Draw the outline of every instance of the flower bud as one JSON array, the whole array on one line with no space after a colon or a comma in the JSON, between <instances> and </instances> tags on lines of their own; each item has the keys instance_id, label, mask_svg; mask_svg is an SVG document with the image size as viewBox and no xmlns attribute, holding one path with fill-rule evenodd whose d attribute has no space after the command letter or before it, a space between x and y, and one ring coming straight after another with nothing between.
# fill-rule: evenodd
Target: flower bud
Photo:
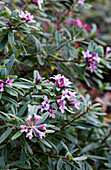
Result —
<instances>
[{"instance_id":1,"label":"flower bud","mask_svg":"<svg viewBox=\"0 0 111 170\"><path fill-rule=\"evenodd\" d=\"M38 84L39 84L41 80L39 79L41 78L36 77L35 83Z\"/></svg>"}]
</instances>

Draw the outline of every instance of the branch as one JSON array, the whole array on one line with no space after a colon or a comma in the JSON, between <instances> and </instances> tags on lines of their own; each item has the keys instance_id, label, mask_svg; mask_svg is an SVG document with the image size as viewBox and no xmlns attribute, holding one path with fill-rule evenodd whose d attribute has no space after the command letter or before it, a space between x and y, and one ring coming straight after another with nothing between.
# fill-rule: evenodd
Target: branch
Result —
<instances>
[{"instance_id":1,"label":"branch","mask_svg":"<svg viewBox=\"0 0 111 170\"><path fill-rule=\"evenodd\" d=\"M66 156L62 157L64 156L52 155L46 153L38 152L36 153L40 154L51 157L55 158L59 158L63 159L70 160L69 157L64 157Z\"/></svg>"},{"instance_id":2,"label":"branch","mask_svg":"<svg viewBox=\"0 0 111 170\"><path fill-rule=\"evenodd\" d=\"M26 92L24 96L22 97L24 98L25 97L33 91L33 88L31 88L31 90ZM19 103L22 99L22 98L18 100Z\"/></svg>"},{"instance_id":3,"label":"branch","mask_svg":"<svg viewBox=\"0 0 111 170\"><path fill-rule=\"evenodd\" d=\"M101 141L101 145L102 144L110 137L111 133L111 130L108 135Z\"/></svg>"},{"instance_id":4,"label":"branch","mask_svg":"<svg viewBox=\"0 0 111 170\"><path fill-rule=\"evenodd\" d=\"M28 8L29 3L30 2L27 3L23 6L22 11L26 10L27 6Z\"/></svg>"},{"instance_id":5,"label":"branch","mask_svg":"<svg viewBox=\"0 0 111 170\"><path fill-rule=\"evenodd\" d=\"M62 23L61 22L63 18L68 16L68 15L72 10L77 3L79 1L75 0L77 1L73 4L72 5L64 15L59 19L58 23Z\"/></svg>"},{"instance_id":6,"label":"branch","mask_svg":"<svg viewBox=\"0 0 111 170\"><path fill-rule=\"evenodd\" d=\"M73 122L78 119L82 116L88 112L88 109L87 111L82 113L72 120L60 128L60 130L62 130L67 126L71 124ZM51 134L51 136L57 133L58 132L60 131L58 130L56 131L55 132Z\"/></svg>"},{"instance_id":7,"label":"branch","mask_svg":"<svg viewBox=\"0 0 111 170\"><path fill-rule=\"evenodd\" d=\"M59 50L64 46L74 40L75 40L75 37L72 37L71 39L61 45L59 46L61 47L55 48L55 51L58 51Z\"/></svg>"}]
</instances>

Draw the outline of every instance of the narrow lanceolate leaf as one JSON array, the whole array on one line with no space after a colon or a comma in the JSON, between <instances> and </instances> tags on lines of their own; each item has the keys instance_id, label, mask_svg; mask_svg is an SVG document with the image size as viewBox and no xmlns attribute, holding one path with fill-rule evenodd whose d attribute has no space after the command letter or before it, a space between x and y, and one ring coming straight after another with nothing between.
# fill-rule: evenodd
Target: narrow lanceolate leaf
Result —
<instances>
[{"instance_id":1,"label":"narrow lanceolate leaf","mask_svg":"<svg viewBox=\"0 0 111 170\"><path fill-rule=\"evenodd\" d=\"M44 122L49 115L49 112L47 112L42 115L43 119L39 119L37 122L37 124L40 124Z\"/></svg>"},{"instance_id":2,"label":"narrow lanceolate leaf","mask_svg":"<svg viewBox=\"0 0 111 170\"><path fill-rule=\"evenodd\" d=\"M19 117L21 117L24 113L27 108L29 101L23 105L19 111L17 115Z\"/></svg>"},{"instance_id":3,"label":"narrow lanceolate leaf","mask_svg":"<svg viewBox=\"0 0 111 170\"><path fill-rule=\"evenodd\" d=\"M61 170L63 162L62 158L60 158L57 163L57 170Z\"/></svg>"},{"instance_id":4,"label":"narrow lanceolate leaf","mask_svg":"<svg viewBox=\"0 0 111 170\"><path fill-rule=\"evenodd\" d=\"M2 95L2 99L7 101L17 106L18 107L19 106L17 102L13 99L9 97L3 96Z\"/></svg>"},{"instance_id":5,"label":"narrow lanceolate leaf","mask_svg":"<svg viewBox=\"0 0 111 170\"><path fill-rule=\"evenodd\" d=\"M0 140L0 144L9 136L12 130L10 127L1 135Z\"/></svg>"},{"instance_id":6,"label":"narrow lanceolate leaf","mask_svg":"<svg viewBox=\"0 0 111 170\"><path fill-rule=\"evenodd\" d=\"M87 159L87 156L82 156L78 157L72 159L75 161L82 161Z\"/></svg>"},{"instance_id":7,"label":"narrow lanceolate leaf","mask_svg":"<svg viewBox=\"0 0 111 170\"><path fill-rule=\"evenodd\" d=\"M7 68L6 66L7 72L7 76L9 74L11 70L15 59L15 55L13 53L10 58L10 60L7 64Z\"/></svg>"},{"instance_id":8,"label":"narrow lanceolate leaf","mask_svg":"<svg viewBox=\"0 0 111 170\"><path fill-rule=\"evenodd\" d=\"M5 35L5 36L1 42L0 43L0 50L2 50L5 46L8 40L8 35Z\"/></svg>"},{"instance_id":9,"label":"narrow lanceolate leaf","mask_svg":"<svg viewBox=\"0 0 111 170\"><path fill-rule=\"evenodd\" d=\"M19 131L17 132L13 135L11 139L13 140L19 137L20 135L21 137L22 132Z\"/></svg>"},{"instance_id":10,"label":"narrow lanceolate leaf","mask_svg":"<svg viewBox=\"0 0 111 170\"><path fill-rule=\"evenodd\" d=\"M10 31L8 34L8 40L11 46L12 45L14 44L14 33Z\"/></svg>"},{"instance_id":11,"label":"narrow lanceolate leaf","mask_svg":"<svg viewBox=\"0 0 111 170\"><path fill-rule=\"evenodd\" d=\"M14 90L10 88L6 87L5 90L5 91L11 95L11 96L15 96L18 97L18 93Z\"/></svg>"},{"instance_id":12,"label":"narrow lanceolate leaf","mask_svg":"<svg viewBox=\"0 0 111 170\"><path fill-rule=\"evenodd\" d=\"M40 141L41 142L45 145L50 148L52 148L52 147L47 141L43 139L39 139Z\"/></svg>"}]
</instances>

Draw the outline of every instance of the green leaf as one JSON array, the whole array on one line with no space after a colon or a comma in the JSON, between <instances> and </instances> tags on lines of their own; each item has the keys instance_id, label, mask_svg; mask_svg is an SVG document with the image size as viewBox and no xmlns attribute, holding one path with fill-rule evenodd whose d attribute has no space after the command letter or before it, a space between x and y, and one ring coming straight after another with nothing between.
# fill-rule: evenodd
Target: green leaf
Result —
<instances>
[{"instance_id":1,"label":"green leaf","mask_svg":"<svg viewBox=\"0 0 111 170\"><path fill-rule=\"evenodd\" d=\"M5 87L5 91L11 95L14 96L18 97L18 93L14 90L8 87Z\"/></svg>"},{"instance_id":2,"label":"green leaf","mask_svg":"<svg viewBox=\"0 0 111 170\"><path fill-rule=\"evenodd\" d=\"M1 135L0 140L0 144L9 136L12 131L12 130L9 126L8 129Z\"/></svg>"},{"instance_id":3,"label":"green leaf","mask_svg":"<svg viewBox=\"0 0 111 170\"><path fill-rule=\"evenodd\" d=\"M15 55L13 53L10 58L10 61L8 62L6 67L7 71L7 76L9 74L11 70L15 59Z\"/></svg>"},{"instance_id":4,"label":"green leaf","mask_svg":"<svg viewBox=\"0 0 111 170\"><path fill-rule=\"evenodd\" d=\"M14 44L14 33L10 31L8 34L8 40L11 46L12 45Z\"/></svg>"},{"instance_id":5,"label":"green leaf","mask_svg":"<svg viewBox=\"0 0 111 170\"><path fill-rule=\"evenodd\" d=\"M85 25L81 27L77 33L76 36L77 38L83 30L86 26L87 25Z\"/></svg>"},{"instance_id":6,"label":"green leaf","mask_svg":"<svg viewBox=\"0 0 111 170\"><path fill-rule=\"evenodd\" d=\"M16 51L16 56L14 57L18 58L21 52L21 49L18 49L17 53Z\"/></svg>"},{"instance_id":7,"label":"green leaf","mask_svg":"<svg viewBox=\"0 0 111 170\"><path fill-rule=\"evenodd\" d=\"M44 65L44 61L42 57L43 56L37 55L37 58L38 62L41 66Z\"/></svg>"},{"instance_id":8,"label":"green leaf","mask_svg":"<svg viewBox=\"0 0 111 170\"><path fill-rule=\"evenodd\" d=\"M23 132L19 131L17 132L12 136L11 140L13 140L17 138L23 134L21 133Z\"/></svg>"},{"instance_id":9,"label":"green leaf","mask_svg":"<svg viewBox=\"0 0 111 170\"><path fill-rule=\"evenodd\" d=\"M1 72L1 76L4 80L5 76L6 78L7 72L6 68L3 68Z\"/></svg>"},{"instance_id":10,"label":"green leaf","mask_svg":"<svg viewBox=\"0 0 111 170\"><path fill-rule=\"evenodd\" d=\"M42 123L46 120L49 115L49 112L45 112L47 113L42 114L43 119L40 119L37 121L37 125Z\"/></svg>"},{"instance_id":11,"label":"green leaf","mask_svg":"<svg viewBox=\"0 0 111 170\"><path fill-rule=\"evenodd\" d=\"M2 168L4 169L5 167L5 162L3 157L0 157L0 168ZM1 170L2 170L2 169L1 169Z\"/></svg>"},{"instance_id":12,"label":"green leaf","mask_svg":"<svg viewBox=\"0 0 111 170\"><path fill-rule=\"evenodd\" d=\"M21 117L27 108L29 101L23 105L19 111L17 115L19 117Z\"/></svg>"},{"instance_id":13,"label":"green leaf","mask_svg":"<svg viewBox=\"0 0 111 170\"><path fill-rule=\"evenodd\" d=\"M59 45L60 38L60 34L59 31L56 31L55 33L56 45Z\"/></svg>"},{"instance_id":14,"label":"green leaf","mask_svg":"<svg viewBox=\"0 0 111 170\"><path fill-rule=\"evenodd\" d=\"M33 115L37 113L38 107L36 105L30 106L32 105L28 104L28 113L32 115Z\"/></svg>"},{"instance_id":15,"label":"green leaf","mask_svg":"<svg viewBox=\"0 0 111 170\"><path fill-rule=\"evenodd\" d=\"M19 105L15 100L11 98L6 96L2 96L2 99L7 101L17 106L18 108Z\"/></svg>"},{"instance_id":16,"label":"green leaf","mask_svg":"<svg viewBox=\"0 0 111 170\"><path fill-rule=\"evenodd\" d=\"M70 56L70 52L68 44L66 44L65 47L65 55L69 60Z\"/></svg>"},{"instance_id":17,"label":"green leaf","mask_svg":"<svg viewBox=\"0 0 111 170\"><path fill-rule=\"evenodd\" d=\"M36 70L34 70L33 74L34 80L35 82L36 77L41 78L41 77L38 71Z\"/></svg>"},{"instance_id":18,"label":"green leaf","mask_svg":"<svg viewBox=\"0 0 111 170\"><path fill-rule=\"evenodd\" d=\"M89 144L86 146L81 150L81 154L93 149L95 145L95 143L90 143L92 144Z\"/></svg>"},{"instance_id":19,"label":"green leaf","mask_svg":"<svg viewBox=\"0 0 111 170\"><path fill-rule=\"evenodd\" d=\"M39 138L40 142L41 142L45 145L50 148L52 148L52 147L46 140L42 139Z\"/></svg>"},{"instance_id":20,"label":"green leaf","mask_svg":"<svg viewBox=\"0 0 111 170\"><path fill-rule=\"evenodd\" d=\"M88 48L89 52L93 52L94 50L94 42L95 41L91 40L88 46Z\"/></svg>"},{"instance_id":21,"label":"green leaf","mask_svg":"<svg viewBox=\"0 0 111 170\"><path fill-rule=\"evenodd\" d=\"M57 163L57 170L61 170L63 162L62 158L60 158Z\"/></svg>"},{"instance_id":22,"label":"green leaf","mask_svg":"<svg viewBox=\"0 0 111 170\"><path fill-rule=\"evenodd\" d=\"M71 27L73 28L73 34L75 38L76 36L76 27L75 26Z\"/></svg>"},{"instance_id":23,"label":"green leaf","mask_svg":"<svg viewBox=\"0 0 111 170\"><path fill-rule=\"evenodd\" d=\"M107 168L111 168L111 163L106 163L104 164Z\"/></svg>"},{"instance_id":24,"label":"green leaf","mask_svg":"<svg viewBox=\"0 0 111 170\"><path fill-rule=\"evenodd\" d=\"M37 52L41 51L40 50L41 45L39 40L33 35L32 36L35 42Z\"/></svg>"},{"instance_id":25,"label":"green leaf","mask_svg":"<svg viewBox=\"0 0 111 170\"><path fill-rule=\"evenodd\" d=\"M72 159L75 161L82 161L87 159L87 156L79 156L81 157L76 157Z\"/></svg>"},{"instance_id":26,"label":"green leaf","mask_svg":"<svg viewBox=\"0 0 111 170\"><path fill-rule=\"evenodd\" d=\"M0 50L1 50L5 47L8 40L8 34L6 34L2 41L0 43Z\"/></svg>"}]
</instances>

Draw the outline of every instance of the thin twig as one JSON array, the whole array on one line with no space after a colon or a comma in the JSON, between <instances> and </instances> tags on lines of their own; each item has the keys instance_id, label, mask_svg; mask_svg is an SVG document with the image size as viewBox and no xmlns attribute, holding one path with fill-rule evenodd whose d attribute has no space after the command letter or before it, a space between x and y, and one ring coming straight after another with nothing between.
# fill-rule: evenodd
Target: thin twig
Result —
<instances>
[{"instance_id":1,"label":"thin twig","mask_svg":"<svg viewBox=\"0 0 111 170\"><path fill-rule=\"evenodd\" d=\"M68 16L68 15L72 10L77 3L77 1L73 4L72 5L64 15L59 19L58 23L61 23L62 19Z\"/></svg>"},{"instance_id":2,"label":"thin twig","mask_svg":"<svg viewBox=\"0 0 111 170\"><path fill-rule=\"evenodd\" d=\"M111 130L108 135L101 141L101 145L102 144L110 137L111 133Z\"/></svg>"},{"instance_id":3,"label":"thin twig","mask_svg":"<svg viewBox=\"0 0 111 170\"><path fill-rule=\"evenodd\" d=\"M24 98L25 97L33 91L33 87L30 91L26 92L24 96L22 97ZM18 100L19 103L22 99L22 98Z\"/></svg>"},{"instance_id":4,"label":"thin twig","mask_svg":"<svg viewBox=\"0 0 111 170\"><path fill-rule=\"evenodd\" d=\"M27 6L28 8L29 3L30 2L27 3L23 6L22 11L26 10Z\"/></svg>"},{"instance_id":5,"label":"thin twig","mask_svg":"<svg viewBox=\"0 0 111 170\"><path fill-rule=\"evenodd\" d=\"M84 111L83 113L79 115L75 118L60 128L60 130L58 130L51 134L51 136L55 134L61 130L62 130L67 126L71 124L73 122L78 119L82 116L88 112L88 109L85 113Z\"/></svg>"},{"instance_id":6,"label":"thin twig","mask_svg":"<svg viewBox=\"0 0 111 170\"><path fill-rule=\"evenodd\" d=\"M66 157L55 155L51 155L46 153L38 152L37 153L47 156L55 158L59 158L69 160L71 160L67 157Z\"/></svg>"}]
</instances>

